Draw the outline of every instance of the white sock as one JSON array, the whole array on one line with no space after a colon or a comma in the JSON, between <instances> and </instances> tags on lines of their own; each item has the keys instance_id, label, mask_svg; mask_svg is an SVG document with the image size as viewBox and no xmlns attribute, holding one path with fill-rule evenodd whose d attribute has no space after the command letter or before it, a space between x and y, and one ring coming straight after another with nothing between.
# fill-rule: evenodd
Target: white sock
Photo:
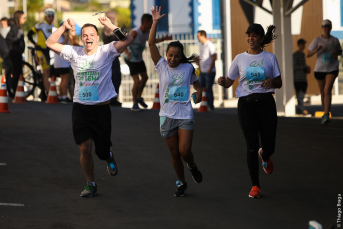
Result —
<instances>
[{"instance_id":1,"label":"white sock","mask_svg":"<svg viewBox=\"0 0 343 229\"><path fill-rule=\"evenodd\" d=\"M92 183L93 186L95 186L95 182L90 182L88 183Z\"/></svg>"},{"instance_id":2,"label":"white sock","mask_svg":"<svg viewBox=\"0 0 343 229\"><path fill-rule=\"evenodd\" d=\"M68 97L69 96L66 95L62 96L62 99L67 99Z\"/></svg>"},{"instance_id":3,"label":"white sock","mask_svg":"<svg viewBox=\"0 0 343 229\"><path fill-rule=\"evenodd\" d=\"M112 152L110 150L110 158L112 158Z\"/></svg>"}]
</instances>

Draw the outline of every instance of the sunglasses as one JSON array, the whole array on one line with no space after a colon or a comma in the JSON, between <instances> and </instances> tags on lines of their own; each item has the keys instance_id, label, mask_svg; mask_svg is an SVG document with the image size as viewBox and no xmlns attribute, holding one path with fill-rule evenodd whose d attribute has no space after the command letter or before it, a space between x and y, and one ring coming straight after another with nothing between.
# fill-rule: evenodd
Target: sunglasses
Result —
<instances>
[{"instance_id":1,"label":"sunglasses","mask_svg":"<svg viewBox=\"0 0 343 229\"><path fill-rule=\"evenodd\" d=\"M331 26L329 25L324 25L321 27L326 28L331 28Z\"/></svg>"},{"instance_id":2,"label":"sunglasses","mask_svg":"<svg viewBox=\"0 0 343 229\"><path fill-rule=\"evenodd\" d=\"M95 16L99 14L105 13L103 10L102 12L98 12L93 14L92 16Z\"/></svg>"}]
</instances>

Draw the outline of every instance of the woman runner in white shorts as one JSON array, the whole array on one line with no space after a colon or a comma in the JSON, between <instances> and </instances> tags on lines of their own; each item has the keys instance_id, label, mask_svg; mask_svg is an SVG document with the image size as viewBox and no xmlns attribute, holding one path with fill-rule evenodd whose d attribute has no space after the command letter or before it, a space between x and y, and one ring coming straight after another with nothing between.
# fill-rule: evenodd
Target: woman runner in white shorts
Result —
<instances>
[{"instance_id":1,"label":"woman runner in white shorts","mask_svg":"<svg viewBox=\"0 0 343 229\"><path fill-rule=\"evenodd\" d=\"M270 158L275 149L275 142L277 122L277 118L276 105L273 96L275 88L281 88L282 84L281 75L277 60L274 54L267 52L263 50L264 46L272 42L276 37L274 34L275 26L269 26L265 35L263 27L259 24L251 24L246 31L246 40L248 44L248 51L237 55L231 64L227 78L221 77L218 80L218 84L228 89L240 76L236 94L239 99L238 104L238 113L240 125L243 131L247 146L247 161L250 175L253 187L249 193L249 197L256 198L260 197L260 192L258 157L262 159L262 167L267 174L273 173L273 164ZM260 149L260 138L262 147Z\"/></svg>"},{"instance_id":2,"label":"woman runner in white shorts","mask_svg":"<svg viewBox=\"0 0 343 229\"><path fill-rule=\"evenodd\" d=\"M194 181L199 184L202 180L202 175L195 164L193 154L191 150L193 134L193 111L190 99L190 85L192 84L195 90L194 96L196 96L196 103L201 102L202 91L200 83L196 77L194 68L191 62L195 57L186 58L183 52L183 45L178 41L169 43L166 52L167 60L161 57L155 41L157 26L159 20L166 15L160 15L161 7L156 7L156 12L153 6L151 9L153 20L153 24L150 32L149 43L151 57L155 65L155 69L159 76L159 86L161 106L160 114L160 129L161 135L165 138L171 154L173 167L179 180L176 183L177 189L173 195L178 197L183 196L187 188L187 184L185 180L182 158L185 161L192 174Z\"/></svg>"}]
</instances>

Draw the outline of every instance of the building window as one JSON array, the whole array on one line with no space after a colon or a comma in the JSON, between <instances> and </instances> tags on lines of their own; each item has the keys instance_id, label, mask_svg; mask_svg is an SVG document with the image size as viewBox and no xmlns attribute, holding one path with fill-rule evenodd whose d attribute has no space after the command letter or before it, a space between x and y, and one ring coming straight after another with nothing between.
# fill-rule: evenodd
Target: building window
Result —
<instances>
[{"instance_id":1,"label":"building window","mask_svg":"<svg viewBox=\"0 0 343 229\"><path fill-rule=\"evenodd\" d=\"M155 0L155 6L161 6L161 15L166 14L166 16L162 18L159 22L157 29L157 32L168 32L169 24L169 20L168 16L169 10L169 0Z\"/></svg>"}]
</instances>

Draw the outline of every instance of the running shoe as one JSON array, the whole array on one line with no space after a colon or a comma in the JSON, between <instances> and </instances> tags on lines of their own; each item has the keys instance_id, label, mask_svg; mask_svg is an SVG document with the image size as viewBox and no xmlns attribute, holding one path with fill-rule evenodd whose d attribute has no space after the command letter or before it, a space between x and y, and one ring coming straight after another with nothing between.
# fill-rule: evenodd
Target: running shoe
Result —
<instances>
[{"instance_id":1,"label":"running shoe","mask_svg":"<svg viewBox=\"0 0 343 229\"><path fill-rule=\"evenodd\" d=\"M194 168L190 168L188 167L192 174L193 180L197 183L201 183L202 181L202 174L198 169L195 163L193 167Z\"/></svg>"},{"instance_id":2,"label":"running shoe","mask_svg":"<svg viewBox=\"0 0 343 229\"><path fill-rule=\"evenodd\" d=\"M187 188L187 184L188 183L184 184L180 181L178 180L176 183L177 189L174 194L175 197L183 197L185 194L185 192Z\"/></svg>"},{"instance_id":3,"label":"running shoe","mask_svg":"<svg viewBox=\"0 0 343 229\"><path fill-rule=\"evenodd\" d=\"M59 102L63 104L68 104L74 102L68 98L64 98L66 99L60 99Z\"/></svg>"},{"instance_id":4,"label":"running shoe","mask_svg":"<svg viewBox=\"0 0 343 229\"><path fill-rule=\"evenodd\" d=\"M97 185L93 186L94 185L90 182L87 182L87 186L85 186L83 191L81 192L80 196L83 197L91 197L95 195L96 195L97 189Z\"/></svg>"},{"instance_id":5,"label":"running shoe","mask_svg":"<svg viewBox=\"0 0 343 229\"><path fill-rule=\"evenodd\" d=\"M138 103L134 103L133 107L130 109L133 111L141 111L141 110L138 105Z\"/></svg>"},{"instance_id":6,"label":"running shoe","mask_svg":"<svg viewBox=\"0 0 343 229\"><path fill-rule=\"evenodd\" d=\"M113 153L112 154L112 155L110 159L106 160L107 164L108 164L107 166L107 170L110 175L113 176L117 175L118 171L118 166L114 158Z\"/></svg>"},{"instance_id":7,"label":"running shoe","mask_svg":"<svg viewBox=\"0 0 343 229\"><path fill-rule=\"evenodd\" d=\"M321 123L324 124L331 122L330 121L329 114L325 114L322 116L322 120Z\"/></svg>"},{"instance_id":8,"label":"running shoe","mask_svg":"<svg viewBox=\"0 0 343 229\"><path fill-rule=\"evenodd\" d=\"M249 193L249 197L254 198L259 198L260 196L260 192L261 194L260 188L257 186L253 186L250 192Z\"/></svg>"},{"instance_id":9,"label":"running shoe","mask_svg":"<svg viewBox=\"0 0 343 229\"><path fill-rule=\"evenodd\" d=\"M261 147L258 152L258 154L260 157L262 161L262 165L263 169L267 174L271 174L273 171L273 164L270 158L269 157L268 161L264 161L262 157L263 150Z\"/></svg>"},{"instance_id":10,"label":"running shoe","mask_svg":"<svg viewBox=\"0 0 343 229\"><path fill-rule=\"evenodd\" d=\"M143 98L139 98L138 100L137 98L137 101L142 107L147 108L148 106L144 101L144 99Z\"/></svg>"}]
</instances>

